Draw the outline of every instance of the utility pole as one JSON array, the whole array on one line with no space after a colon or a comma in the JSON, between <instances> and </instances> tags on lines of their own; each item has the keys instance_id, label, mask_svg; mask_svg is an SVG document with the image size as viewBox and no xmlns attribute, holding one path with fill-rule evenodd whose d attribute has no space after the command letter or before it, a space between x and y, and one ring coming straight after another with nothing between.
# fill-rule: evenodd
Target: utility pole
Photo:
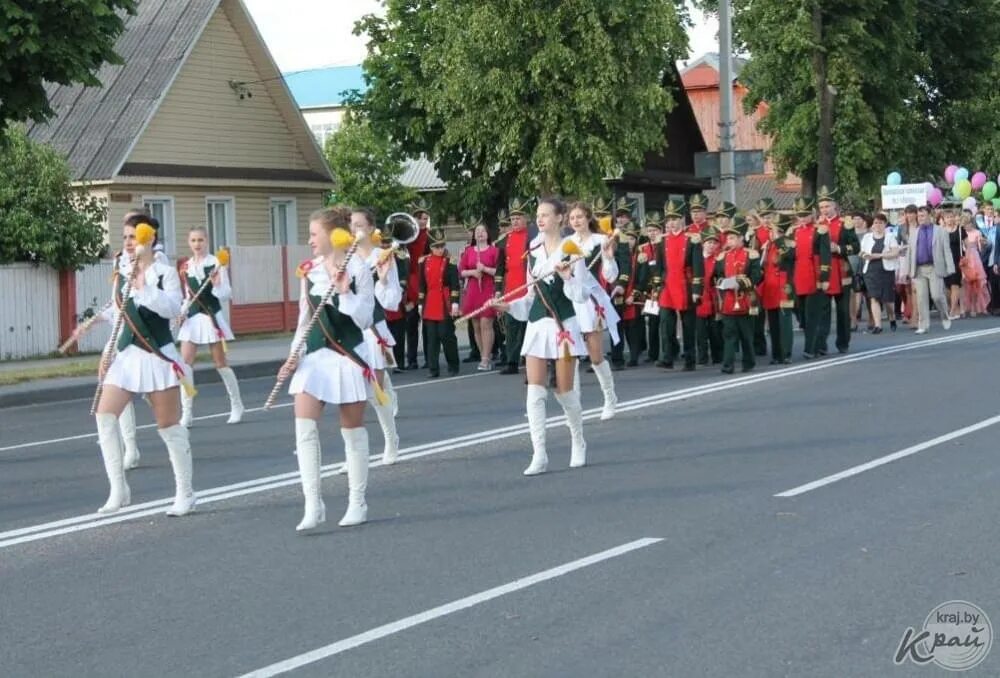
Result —
<instances>
[{"instance_id":1,"label":"utility pole","mask_svg":"<svg viewBox=\"0 0 1000 678\"><path fill-rule=\"evenodd\" d=\"M731 0L719 0L719 71L720 103L719 141L720 163L720 192L723 200L736 203L736 186L735 163L733 148L733 103L732 50L732 15Z\"/></svg>"}]
</instances>

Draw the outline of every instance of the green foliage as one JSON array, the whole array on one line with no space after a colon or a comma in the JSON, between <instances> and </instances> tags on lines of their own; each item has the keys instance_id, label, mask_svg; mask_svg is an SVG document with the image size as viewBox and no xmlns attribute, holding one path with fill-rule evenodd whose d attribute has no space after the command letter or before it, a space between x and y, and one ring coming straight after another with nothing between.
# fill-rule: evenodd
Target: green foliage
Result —
<instances>
[{"instance_id":1,"label":"green foliage","mask_svg":"<svg viewBox=\"0 0 1000 678\"><path fill-rule=\"evenodd\" d=\"M106 208L103 202L91 197L84 188L71 186L71 173L63 157L47 146L30 141L18 126L11 126L5 134L4 143L0 143L0 264L21 261L49 264L58 270L74 270L96 261L105 249L105 229Z\"/></svg>"},{"instance_id":2,"label":"green foliage","mask_svg":"<svg viewBox=\"0 0 1000 678\"><path fill-rule=\"evenodd\" d=\"M378 134L364 118L349 113L344 119L340 128L327 139L325 153L335 177L335 190L331 198L331 202L372 208L381 220L390 213L403 210L417 196L413 190L401 185L399 180L403 170L404 157L400 148L386 137Z\"/></svg>"},{"instance_id":3,"label":"green foliage","mask_svg":"<svg viewBox=\"0 0 1000 678\"><path fill-rule=\"evenodd\" d=\"M121 63L113 48L114 42L123 29L123 14L135 14L136 0L0 0L0 120L0 125L5 121L43 120L53 115L42 83L47 81L66 85L80 83L89 86L100 86L96 73L103 63Z\"/></svg>"},{"instance_id":4,"label":"green foliage","mask_svg":"<svg viewBox=\"0 0 1000 678\"><path fill-rule=\"evenodd\" d=\"M369 54L364 65L370 88L356 101L377 129L398 141L410 157L422 153L434 159L440 176L454 188L481 196L483 210L515 192L532 195L540 192L591 193L600 189L604 178L641 162L645 152L663 148L663 121L674 103L662 84L664 72L688 48L681 15L673 3L638 0L491 0L387 0L385 18L367 16L354 30L369 36Z\"/></svg>"}]
</instances>

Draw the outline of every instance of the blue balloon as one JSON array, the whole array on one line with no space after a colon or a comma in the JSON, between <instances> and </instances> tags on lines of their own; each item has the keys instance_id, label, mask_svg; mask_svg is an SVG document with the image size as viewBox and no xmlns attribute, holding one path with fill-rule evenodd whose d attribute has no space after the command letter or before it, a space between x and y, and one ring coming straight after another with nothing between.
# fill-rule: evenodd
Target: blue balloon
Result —
<instances>
[{"instance_id":1,"label":"blue balloon","mask_svg":"<svg viewBox=\"0 0 1000 678\"><path fill-rule=\"evenodd\" d=\"M886 184L892 186L896 186L902 184L902 178L900 173L896 171L892 171L887 177Z\"/></svg>"},{"instance_id":2,"label":"blue balloon","mask_svg":"<svg viewBox=\"0 0 1000 678\"><path fill-rule=\"evenodd\" d=\"M966 167L961 167L956 171L955 176L955 183L969 178L969 171Z\"/></svg>"}]
</instances>

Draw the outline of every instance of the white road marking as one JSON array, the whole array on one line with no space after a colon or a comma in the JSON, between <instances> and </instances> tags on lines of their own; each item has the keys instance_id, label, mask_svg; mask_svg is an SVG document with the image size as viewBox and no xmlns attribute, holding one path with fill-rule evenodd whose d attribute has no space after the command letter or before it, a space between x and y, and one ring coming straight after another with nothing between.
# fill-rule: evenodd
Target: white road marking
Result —
<instances>
[{"instance_id":1,"label":"white road marking","mask_svg":"<svg viewBox=\"0 0 1000 678\"><path fill-rule=\"evenodd\" d=\"M774 497L784 498L797 496L859 474L937 446L994 425L1000 422L1000 414L973 424L873 460L847 469L843 471L774 495Z\"/></svg>"},{"instance_id":2,"label":"white road marking","mask_svg":"<svg viewBox=\"0 0 1000 678\"><path fill-rule=\"evenodd\" d=\"M573 572L661 542L663 538L645 538L637 540L524 577L513 581L386 624L245 674L240 678L268 678L286 673L437 619L568 574Z\"/></svg>"},{"instance_id":3,"label":"white road marking","mask_svg":"<svg viewBox=\"0 0 1000 678\"><path fill-rule=\"evenodd\" d=\"M790 377L932 345L953 342L974 337L1000 333L1000 328L879 349L841 358L804 364L772 372L743 376L618 403L617 411L622 412L638 410L705 395ZM0 549L161 513L163 507L171 503L171 499L162 499L126 507L114 515L89 514L38 524L0 533ZM522 423L418 445L400 450L400 459L406 461L527 434L529 425ZM196 492L202 505L299 484L298 472L288 472ZM323 466L323 477L335 476L344 464L340 462ZM582 417L586 420L599 418L602 407L585 410ZM565 416L548 417L547 428L565 424ZM371 467L381 466L381 453L370 456Z\"/></svg>"},{"instance_id":4,"label":"white road marking","mask_svg":"<svg viewBox=\"0 0 1000 678\"><path fill-rule=\"evenodd\" d=\"M98 436L93 432L58 438L18 444L0 447L0 452L17 450L57 443L94 438ZM399 385L392 385L395 391L422 386L433 385L466 379L485 376L494 372L480 373L435 379L430 379ZM227 411L220 413L193 417L193 421L200 421L227 417L231 414ZM156 423L136 426L136 430L156 429ZM289 402L274 405L271 409L278 409L290 407L295 403ZM245 413L261 412L266 410L262 407L245 408Z\"/></svg>"}]
</instances>

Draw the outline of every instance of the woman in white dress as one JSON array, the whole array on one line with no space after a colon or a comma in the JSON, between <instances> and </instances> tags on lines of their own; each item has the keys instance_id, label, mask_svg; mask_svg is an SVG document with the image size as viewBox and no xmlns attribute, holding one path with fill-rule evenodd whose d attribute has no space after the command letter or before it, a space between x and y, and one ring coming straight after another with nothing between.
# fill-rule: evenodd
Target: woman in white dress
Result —
<instances>
[{"instance_id":1,"label":"woman in white dress","mask_svg":"<svg viewBox=\"0 0 1000 678\"><path fill-rule=\"evenodd\" d=\"M617 280L619 271L614 255L615 242L599 231L591 207L582 202L571 204L569 211L569 222L573 232L571 237L583 253L586 263L585 274L581 280L587 295L586 301L574 304L577 320L583 334L591 364L600 384L604 398L601 420L609 420L615 415L617 400L614 381L610 365L604 356L603 339L604 331L609 331L613 345L621 341L618 331L620 317L598 276L607 281Z\"/></svg>"},{"instance_id":2,"label":"woman in white dress","mask_svg":"<svg viewBox=\"0 0 1000 678\"><path fill-rule=\"evenodd\" d=\"M327 403L338 406L341 432L344 441L349 494L348 507L339 525L352 527L367 521L366 489L368 473L369 439L364 424L365 405L370 395L370 381L375 379L363 333L372 325L374 306L374 284L368 265L355 255L338 276L338 268L344 264L348 247L333 248L331 233L336 229L344 230L350 242L350 208L334 207L321 210L311 216L308 241L315 257L298 266L302 279L297 330L291 346L296 347L301 337L305 338L304 355L291 355L281 369L282 378L291 375L289 393L293 395L298 460L305 502L303 518L296 529L300 531L311 529L326 521L320 486L321 453L318 424ZM309 319L332 285L336 290L319 315L319 322L305 335Z\"/></svg>"},{"instance_id":3,"label":"woman in white dress","mask_svg":"<svg viewBox=\"0 0 1000 678\"><path fill-rule=\"evenodd\" d=\"M125 278L120 272L114 279L113 292L117 313L125 314L116 344L106 349L118 352L105 373L103 359L99 376L103 384L101 396L96 409L96 418L100 448L110 485L110 496L99 512L111 513L130 503L130 490L125 479L123 452L116 425L117 418L136 394L147 394L157 425L159 435L167 447L175 479L175 500L166 515L183 516L194 508L195 496L192 487L192 460L187 429L179 424L180 412L179 388L183 383L190 387L190 368L183 362L174 345L169 325L181 308L181 292L178 274L173 267L156 259L153 248L155 242L145 246L137 246L137 232L158 228L157 220L146 216L136 216L126 222L123 230L124 256L134 260Z\"/></svg>"},{"instance_id":4,"label":"woman in white dress","mask_svg":"<svg viewBox=\"0 0 1000 678\"><path fill-rule=\"evenodd\" d=\"M231 289L226 264L208 252L207 231L202 227L194 227L189 231L188 240L192 255L185 263L182 271L187 285L187 295L180 313L182 322L177 337L181 344L181 354L188 366L193 366L200 346L208 346L218 373L221 378L229 397L231 409L228 424L240 423L244 412L239 385L235 373L227 363L225 342L233 340L233 334L222 312L222 304L231 297ZM191 426L193 398L182 391L182 426Z\"/></svg>"},{"instance_id":5,"label":"woman in white dress","mask_svg":"<svg viewBox=\"0 0 1000 678\"><path fill-rule=\"evenodd\" d=\"M376 381L386 394L388 401L383 405L375 396L370 399L384 436L383 464L390 465L398 461L398 447L399 441L396 428L395 416L398 409L398 401L386 368L395 366L392 350L395 342L385 318L385 310L397 311L402 300L402 291L395 256L375 246L372 237L375 227L375 216L369 209L355 208L351 215L351 229L358 241L357 256L367 264L375 279L374 289L375 301L373 316L373 325L364 332L371 367L375 371Z\"/></svg>"},{"instance_id":6,"label":"woman in white dress","mask_svg":"<svg viewBox=\"0 0 1000 678\"><path fill-rule=\"evenodd\" d=\"M510 303L495 300L491 303L498 311L510 313L516 320L527 323L521 353L526 358L527 388L526 406L533 452L531 461L523 475L532 476L547 471L548 459L546 448L546 408L548 373L548 361L555 361L556 383L555 396L565 413L572 440L570 468L577 468L586 465L586 443L583 436L582 411L579 392L574 386L578 357L585 354L586 350L575 314L574 303L583 303L587 298L582 282L586 272L582 258L571 264L567 259L561 230L565 216L565 207L559 199L545 198L538 203L536 218L539 234L529 245L528 266L529 280L540 279L538 283L530 287L526 296Z\"/></svg>"}]
</instances>

